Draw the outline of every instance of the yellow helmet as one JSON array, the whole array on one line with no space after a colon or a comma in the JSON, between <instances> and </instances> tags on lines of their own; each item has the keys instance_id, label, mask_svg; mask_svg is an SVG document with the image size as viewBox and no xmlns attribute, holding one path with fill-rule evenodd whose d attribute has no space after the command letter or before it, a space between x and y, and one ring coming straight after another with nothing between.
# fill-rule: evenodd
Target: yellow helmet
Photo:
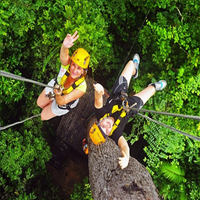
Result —
<instances>
[{"instance_id":1,"label":"yellow helmet","mask_svg":"<svg viewBox=\"0 0 200 200\"><path fill-rule=\"evenodd\" d=\"M104 143L106 140L107 136L103 131L100 126L95 123L94 123L92 127L90 129L89 134L91 139L94 144L98 145Z\"/></svg>"},{"instance_id":2,"label":"yellow helmet","mask_svg":"<svg viewBox=\"0 0 200 200\"><path fill-rule=\"evenodd\" d=\"M82 48L78 48L73 54L71 57L71 60L82 68L85 69L87 69L89 64L90 59L90 55L89 54L86 50Z\"/></svg>"}]
</instances>

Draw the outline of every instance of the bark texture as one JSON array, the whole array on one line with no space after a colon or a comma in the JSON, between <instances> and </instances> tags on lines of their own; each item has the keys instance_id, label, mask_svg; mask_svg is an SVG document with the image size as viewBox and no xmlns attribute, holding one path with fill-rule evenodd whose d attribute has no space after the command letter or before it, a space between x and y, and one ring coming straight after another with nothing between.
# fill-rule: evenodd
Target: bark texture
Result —
<instances>
[{"instance_id":1,"label":"bark texture","mask_svg":"<svg viewBox=\"0 0 200 200\"><path fill-rule=\"evenodd\" d=\"M129 166L122 170L118 164L118 158L121 157L121 152L119 147L115 143L112 139L108 138L106 142L100 145L94 145L88 136L89 153L88 157L89 169L89 178L92 194L94 200L157 200L161 199L155 186L149 173L144 166L140 163L134 158L130 157ZM97 119L93 116L89 121L87 129L88 134L90 128Z\"/></svg>"}]
</instances>

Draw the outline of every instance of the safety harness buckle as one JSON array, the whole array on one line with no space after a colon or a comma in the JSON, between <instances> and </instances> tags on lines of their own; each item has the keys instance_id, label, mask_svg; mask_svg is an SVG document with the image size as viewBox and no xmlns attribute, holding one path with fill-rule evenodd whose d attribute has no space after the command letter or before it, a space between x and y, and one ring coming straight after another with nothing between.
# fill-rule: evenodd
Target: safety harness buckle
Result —
<instances>
[{"instance_id":1,"label":"safety harness buckle","mask_svg":"<svg viewBox=\"0 0 200 200\"><path fill-rule=\"evenodd\" d=\"M129 108L128 100L128 96L127 93L126 93L122 91L120 97L122 102L122 106L124 110L128 113L129 112L128 108Z\"/></svg>"},{"instance_id":2,"label":"safety harness buckle","mask_svg":"<svg viewBox=\"0 0 200 200\"><path fill-rule=\"evenodd\" d=\"M50 101L51 98L55 98L56 95L54 93L48 92L50 93L46 94L46 97L50 98L49 99Z\"/></svg>"}]
</instances>

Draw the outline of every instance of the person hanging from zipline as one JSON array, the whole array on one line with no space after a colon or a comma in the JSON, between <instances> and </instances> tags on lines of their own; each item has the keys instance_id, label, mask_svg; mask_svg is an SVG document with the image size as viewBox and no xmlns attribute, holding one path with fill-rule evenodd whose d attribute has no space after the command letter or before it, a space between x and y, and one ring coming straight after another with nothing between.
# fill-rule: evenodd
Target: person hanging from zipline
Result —
<instances>
[{"instance_id":1,"label":"person hanging from zipline","mask_svg":"<svg viewBox=\"0 0 200 200\"><path fill-rule=\"evenodd\" d=\"M129 85L131 78L136 79L138 76L138 72L139 68L140 58L138 54L135 54L132 61L131 59L126 65L120 76L115 83L113 87L110 95L105 105L103 105L103 99L104 89L102 85L98 83L94 84L95 94L95 102L94 102L96 118L97 118L97 123L94 123L89 132L90 137L93 143L97 145L101 144L105 142L107 137L110 136L121 149L122 157L119 158L119 164L122 169L128 166L130 154L129 146L127 142L123 136L123 131L130 117L134 117L138 111L131 109L129 111L125 108L129 107L141 109L145 103L154 95L156 91L160 91L166 87L167 83L164 79L157 82L149 84L148 87L131 97L127 95Z\"/></svg>"},{"instance_id":2,"label":"person hanging from zipline","mask_svg":"<svg viewBox=\"0 0 200 200\"><path fill-rule=\"evenodd\" d=\"M47 87L41 93L37 100L37 105L43 109L41 113L41 120L48 120L54 117L63 115L67 113L78 104L79 99L83 96L86 91L87 86L86 84L85 77L87 73L88 65L89 65L90 57L89 53L83 48L77 48L70 58L69 53L69 48L73 46L75 41L77 40L79 36L76 30L73 35L67 34L66 38L65 38L61 47L60 54L61 67L57 78L51 80L47 85L54 86L54 89Z\"/></svg>"}]
</instances>

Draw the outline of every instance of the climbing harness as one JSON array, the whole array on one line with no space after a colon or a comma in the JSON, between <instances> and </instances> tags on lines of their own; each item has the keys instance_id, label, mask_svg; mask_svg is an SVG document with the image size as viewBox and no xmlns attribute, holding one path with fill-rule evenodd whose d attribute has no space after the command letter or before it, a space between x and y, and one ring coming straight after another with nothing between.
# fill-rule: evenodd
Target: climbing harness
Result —
<instances>
[{"instance_id":1,"label":"climbing harness","mask_svg":"<svg viewBox=\"0 0 200 200\"><path fill-rule=\"evenodd\" d=\"M63 76L61 80L60 85L63 89L63 94L69 94L71 92L81 84L85 79L85 78L84 76L79 78L79 79L72 84L69 88L65 89L64 86L65 82L70 74L70 73L69 69L68 69Z\"/></svg>"},{"instance_id":2,"label":"climbing harness","mask_svg":"<svg viewBox=\"0 0 200 200\"><path fill-rule=\"evenodd\" d=\"M128 104L128 96L126 93L122 92L120 93L122 94L118 95L119 96L115 95L111 98L115 100L119 100L123 103L121 105L117 104L113 105L111 112L105 114L100 120L100 121L104 119L105 119L110 116L116 112L120 112L121 111L120 115L113 125L112 129L109 135L110 136L111 136L116 129L119 125L122 119L128 114L130 110ZM104 143L106 140L108 136L108 135L106 135L99 124L95 123L94 123L92 127L90 128L89 133L90 137L94 144L98 145ZM136 105L136 103L131 106L131 107Z\"/></svg>"},{"instance_id":3,"label":"climbing harness","mask_svg":"<svg viewBox=\"0 0 200 200\"><path fill-rule=\"evenodd\" d=\"M69 68L70 64L66 66L62 66L66 71L62 77L58 77L53 80L55 81L54 86L57 85L55 84L59 85L59 88L55 88L59 90L62 88L62 94L68 94L78 87L85 79L85 76L81 76L69 87L65 89L64 85L66 81L70 74ZM56 95L54 93L50 92L47 94L46 95L49 99L54 98L55 98ZM84 70L86 70L85 68Z\"/></svg>"},{"instance_id":4,"label":"climbing harness","mask_svg":"<svg viewBox=\"0 0 200 200\"><path fill-rule=\"evenodd\" d=\"M106 113L100 120L100 121L108 117L118 111L122 111L120 115L116 121L115 122L113 126L110 134L109 135L110 137L119 125L122 119L123 118L128 114L127 109L123 109L126 108L128 105L128 97L127 93L126 93L122 91L120 95L114 95L113 99L118 100L119 100L123 103L122 104L119 108L119 105L117 104L113 106L111 111L110 113Z\"/></svg>"}]
</instances>

